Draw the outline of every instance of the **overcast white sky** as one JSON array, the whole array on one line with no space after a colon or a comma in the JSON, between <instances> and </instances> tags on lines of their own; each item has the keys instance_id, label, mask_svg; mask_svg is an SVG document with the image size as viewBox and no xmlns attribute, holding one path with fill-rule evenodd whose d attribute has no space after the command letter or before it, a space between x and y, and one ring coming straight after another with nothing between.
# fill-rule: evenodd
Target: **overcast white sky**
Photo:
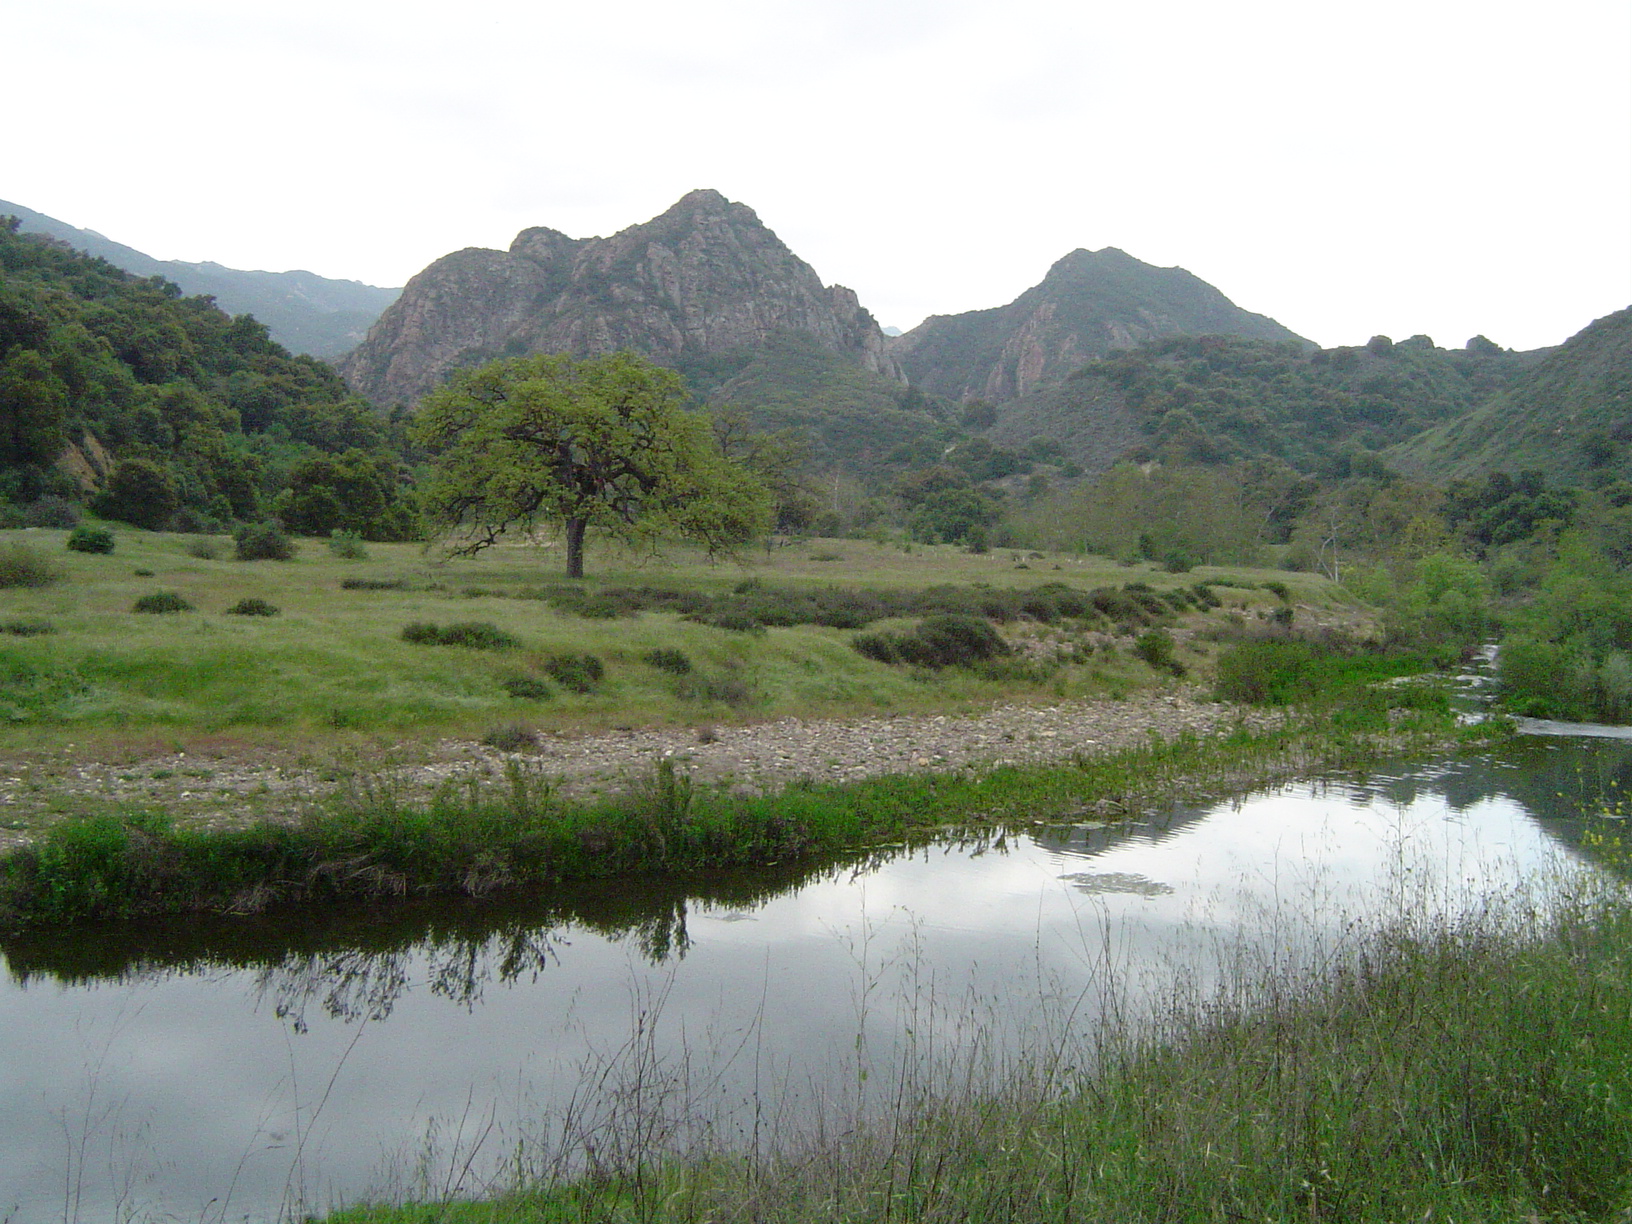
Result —
<instances>
[{"instance_id":1,"label":"overcast white sky","mask_svg":"<svg viewBox=\"0 0 1632 1224\"><path fill-rule=\"evenodd\" d=\"M1118 0L789 0L603 0L598 4L344 0L2 0L11 117L0 163L0 196L159 256L399 285L436 257L464 246L506 246L519 228L545 224L575 236L609 233L655 216L690 188L712 187L748 205L827 281L850 285L884 325L1006 303L1070 249L1117 246L1152 264L1185 266L1234 299L1327 346L1422 333L1451 346L1478 332L1516 349L1559 343L1594 318L1632 303L1632 7L1623 0L1344 0Z\"/></svg>"}]
</instances>

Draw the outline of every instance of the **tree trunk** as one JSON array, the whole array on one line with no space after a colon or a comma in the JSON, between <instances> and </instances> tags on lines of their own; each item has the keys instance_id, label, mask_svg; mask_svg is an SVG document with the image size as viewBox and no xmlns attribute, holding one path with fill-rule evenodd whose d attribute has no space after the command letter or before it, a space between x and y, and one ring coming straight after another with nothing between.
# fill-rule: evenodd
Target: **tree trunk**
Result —
<instances>
[{"instance_id":1,"label":"tree trunk","mask_svg":"<svg viewBox=\"0 0 1632 1224\"><path fill-rule=\"evenodd\" d=\"M581 518L566 519L567 577L580 580L584 575L583 562L583 551L586 522Z\"/></svg>"}]
</instances>

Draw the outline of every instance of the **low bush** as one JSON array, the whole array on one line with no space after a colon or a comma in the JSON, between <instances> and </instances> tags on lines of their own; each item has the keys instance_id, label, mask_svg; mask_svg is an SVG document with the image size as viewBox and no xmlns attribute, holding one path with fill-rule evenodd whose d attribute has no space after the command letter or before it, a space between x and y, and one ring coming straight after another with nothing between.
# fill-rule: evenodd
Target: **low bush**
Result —
<instances>
[{"instance_id":1,"label":"low bush","mask_svg":"<svg viewBox=\"0 0 1632 1224\"><path fill-rule=\"evenodd\" d=\"M265 600L253 597L249 597L241 600L226 610L225 614L229 615L271 617L280 614L280 609Z\"/></svg>"},{"instance_id":2,"label":"low bush","mask_svg":"<svg viewBox=\"0 0 1632 1224\"><path fill-rule=\"evenodd\" d=\"M881 662L934 668L971 665L1010 654L1012 650L988 621L974 617L954 614L927 618L909 632L857 635L852 646L865 656Z\"/></svg>"},{"instance_id":3,"label":"low bush","mask_svg":"<svg viewBox=\"0 0 1632 1224\"><path fill-rule=\"evenodd\" d=\"M735 707L748 705L753 699L752 688L747 678L734 668L721 673L712 675L693 672L682 677L677 687L677 694L682 700L704 702L716 702Z\"/></svg>"},{"instance_id":4,"label":"low bush","mask_svg":"<svg viewBox=\"0 0 1632 1224\"><path fill-rule=\"evenodd\" d=\"M220 558L221 550L217 542L208 538L196 538L188 542L184 550L187 555L198 559L209 560L216 560Z\"/></svg>"},{"instance_id":5,"label":"low bush","mask_svg":"<svg viewBox=\"0 0 1632 1224\"><path fill-rule=\"evenodd\" d=\"M15 544L0 548L0 589L29 588L41 588L58 581L63 575L57 564L26 545Z\"/></svg>"},{"instance_id":6,"label":"low bush","mask_svg":"<svg viewBox=\"0 0 1632 1224\"><path fill-rule=\"evenodd\" d=\"M136 613L153 614L164 614L184 612L194 610L193 605L178 594L171 592L157 592L139 597L132 606L132 611Z\"/></svg>"},{"instance_id":7,"label":"low bush","mask_svg":"<svg viewBox=\"0 0 1632 1224\"><path fill-rule=\"evenodd\" d=\"M60 529L73 529L80 523L80 509L76 504L61 497L44 496L24 507L22 515L24 526Z\"/></svg>"},{"instance_id":8,"label":"low bush","mask_svg":"<svg viewBox=\"0 0 1632 1224\"><path fill-rule=\"evenodd\" d=\"M49 621L13 619L0 623L0 631L9 635L23 637L47 635L57 632L55 628Z\"/></svg>"},{"instance_id":9,"label":"low bush","mask_svg":"<svg viewBox=\"0 0 1632 1224\"><path fill-rule=\"evenodd\" d=\"M295 554L295 546L281 524L274 520L257 524L245 525L234 532L235 558L241 561L275 560L281 561L290 560Z\"/></svg>"},{"instance_id":10,"label":"low bush","mask_svg":"<svg viewBox=\"0 0 1632 1224\"><path fill-rule=\"evenodd\" d=\"M522 752L538 748L538 732L532 727L519 723L510 723L495 728L483 735L481 743L502 752Z\"/></svg>"},{"instance_id":11,"label":"low bush","mask_svg":"<svg viewBox=\"0 0 1632 1224\"><path fill-rule=\"evenodd\" d=\"M424 622L412 622L401 631L401 639L412 644L460 646L475 649L510 649L520 646L519 639L488 622L458 622L443 627Z\"/></svg>"},{"instance_id":12,"label":"low bush","mask_svg":"<svg viewBox=\"0 0 1632 1224\"><path fill-rule=\"evenodd\" d=\"M504 680L501 685L510 697L520 700L545 700L553 697L553 690L544 682L533 677L519 676Z\"/></svg>"},{"instance_id":13,"label":"low bush","mask_svg":"<svg viewBox=\"0 0 1632 1224\"><path fill-rule=\"evenodd\" d=\"M550 656L544 663L544 670L563 687L575 693L586 694L595 690L604 679L604 666L601 660L593 654L578 654L564 653Z\"/></svg>"},{"instance_id":14,"label":"low bush","mask_svg":"<svg viewBox=\"0 0 1632 1224\"><path fill-rule=\"evenodd\" d=\"M689 674L692 670L691 661L685 653L677 649L660 647L646 652L642 657L642 661L654 668L679 676Z\"/></svg>"},{"instance_id":15,"label":"low bush","mask_svg":"<svg viewBox=\"0 0 1632 1224\"><path fill-rule=\"evenodd\" d=\"M1183 677L1187 670L1174 656L1175 641L1165 630L1153 629L1142 634L1135 640L1133 648L1135 654L1154 669L1168 672L1178 677Z\"/></svg>"},{"instance_id":16,"label":"low bush","mask_svg":"<svg viewBox=\"0 0 1632 1224\"><path fill-rule=\"evenodd\" d=\"M401 579L347 578L341 582L342 589L351 590L380 591L405 589L407 583Z\"/></svg>"},{"instance_id":17,"label":"low bush","mask_svg":"<svg viewBox=\"0 0 1632 1224\"><path fill-rule=\"evenodd\" d=\"M360 536L356 533L335 529L326 543L330 553L339 559L352 560L367 560L367 550Z\"/></svg>"}]
</instances>

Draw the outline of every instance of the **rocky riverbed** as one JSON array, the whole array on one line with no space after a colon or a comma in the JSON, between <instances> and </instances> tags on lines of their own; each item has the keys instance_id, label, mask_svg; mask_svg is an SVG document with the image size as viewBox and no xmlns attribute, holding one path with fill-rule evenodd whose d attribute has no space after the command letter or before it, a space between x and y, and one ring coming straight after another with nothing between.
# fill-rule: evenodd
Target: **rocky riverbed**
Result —
<instances>
[{"instance_id":1,"label":"rocky riverbed","mask_svg":"<svg viewBox=\"0 0 1632 1224\"><path fill-rule=\"evenodd\" d=\"M341 751L328 760L235 759L232 754L174 753L119 763L61 757L0 764L0 850L25 843L52 819L113 804L161 808L180 818L217 828L264 819L293 819L322 796L362 780L412 793L501 779L510 763L520 761L573 796L614 791L650 775L656 761L667 758L698 781L760 792L800 780L841 783L879 774L953 770L961 767L1030 763L1112 751L1159 738L1222 733L1238 725L1267 726L1278 720L1275 714L1211 702L1199 691L1138 695L1127 699L1036 705L1009 704L962 714L885 716L854 720L783 719L771 722L710 727L630 729L589 735L543 734L517 752L502 752L481 743L450 739L423 746Z\"/></svg>"}]
</instances>

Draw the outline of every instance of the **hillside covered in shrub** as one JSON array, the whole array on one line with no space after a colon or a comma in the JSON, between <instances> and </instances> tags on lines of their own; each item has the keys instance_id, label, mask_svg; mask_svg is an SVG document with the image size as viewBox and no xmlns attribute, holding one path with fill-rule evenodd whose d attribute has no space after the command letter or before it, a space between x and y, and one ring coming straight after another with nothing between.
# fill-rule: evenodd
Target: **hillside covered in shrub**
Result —
<instances>
[{"instance_id":1,"label":"hillside covered in shrub","mask_svg":"<svg viewBox=\"0 0 1632 1224\"><path fill-rule=\"evenodd\" d=\"M290 356L253 317L226 315L207 297L184 297L177 287L157 277L142 279L39 235L22 234L14 220L0 223L0 513L16 520L40 502L78 504L139 527L196 530L279 516L294 530L315 534L348 529L376 538L402 538L415 530L401 495L405 483L399 426L350 393L330 367L312 358Z\"/></svg>"}]
</instances>

